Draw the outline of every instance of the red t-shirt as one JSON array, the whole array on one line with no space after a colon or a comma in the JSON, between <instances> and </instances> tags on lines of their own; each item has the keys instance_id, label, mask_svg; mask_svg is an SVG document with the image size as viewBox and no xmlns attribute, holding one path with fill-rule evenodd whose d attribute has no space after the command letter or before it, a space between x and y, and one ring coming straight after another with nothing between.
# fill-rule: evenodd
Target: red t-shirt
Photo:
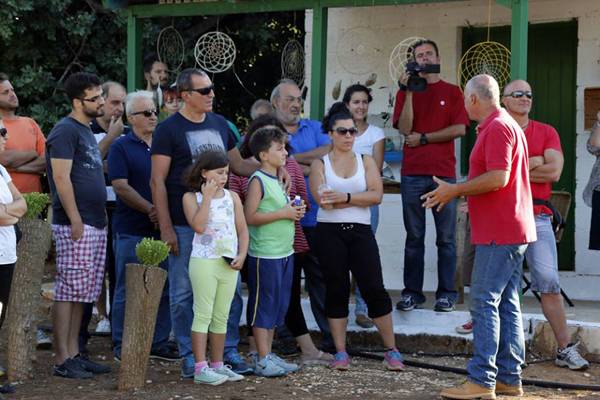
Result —
<instances>
[{"instance_id":1,"label":"red t-shirt","mask_svg":"<svg viewBox=\"0 0 600 400\"><path fill-rule=\"evenodd\" d=\"M469 125L469 119L464 106L464 99L459 87L441 80L435 84L428 84L426 91L413 93L413 126L412 131L425 134L441 130L452 125ZM429 144L412 148L405 145L403 149L403 157L401 173L403 176L420 175L447 177L455 178L455 168L456 164L454 146L454 140L446 142ZM396 127L404 104L406 91L397 92L392 125Z\"/></svg>"},{"instance_id":2,"label":"red t-shirt","mask_svg":"<svg viewBox=\"0 0 600 400\"><path fill-rule=\"evenodd\" d=\"M508 184L504 187L491 192L468 197L468 206L470 217L472 243L483 245L494 243L500 245L530 243L537 239L528 169L528 154L525 136L520 127L504 109L500 109L492 114L479 125L477 138L469 160L469 181L491 170L505 170L510 172Z\"/></svg>"},{"instance_id":3,"label":"red t-shirt","mask_svg":"<svg viewBox=\"0 0 600 400\"><path fill-rule=\"evenodd\" d=\"M552 149L562 153L562 150L558 133L552 126L532 120L530 120L526 129L524 132L527 140L527 145L529 157L539 156L543 156L545 150ZM552 182L538 183L531 182L531 190L533 199L549 200L551 196L552 186ZM541 214L552 215L552 211L548 207L541 205L534 205L533 209L535 215Z\"/></svg>"}]
</instances>

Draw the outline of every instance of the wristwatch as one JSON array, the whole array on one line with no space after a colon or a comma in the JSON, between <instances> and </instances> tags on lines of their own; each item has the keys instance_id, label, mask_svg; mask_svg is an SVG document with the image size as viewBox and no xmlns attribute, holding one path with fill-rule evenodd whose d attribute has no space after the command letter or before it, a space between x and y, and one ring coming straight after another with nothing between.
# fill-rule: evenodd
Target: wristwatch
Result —
<instances>
[{"instance_id":1,"label":"wristwatch","mask_svg":"<svg viewBox=\"0 0 600 400\"><path fill-rule=\"evenodd\" d=\"M428 144L428 140L426 135L425 134L421 134L420 141L420 145L424 145Z\"/></svg>"}]
</instances>

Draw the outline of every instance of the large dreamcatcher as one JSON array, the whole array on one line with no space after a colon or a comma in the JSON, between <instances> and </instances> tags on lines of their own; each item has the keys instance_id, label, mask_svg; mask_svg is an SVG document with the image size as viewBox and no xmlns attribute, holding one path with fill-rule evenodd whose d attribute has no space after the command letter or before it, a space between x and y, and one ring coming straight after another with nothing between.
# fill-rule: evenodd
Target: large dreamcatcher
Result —
<instances>
[{"instance_id":1,"label":"large dreamcatcher","mask_svg":"<svg viewBox=\"0 0 600 400\"><path fill-rule=\"evenodd\" d=\"M169 72L177 73L183 64L185 55L184 40L180 33L172 25L163 29L159 32L156 45L158 60L166 65Z\"/></svg>"},{"instance_id":2,"label":"large dreamcatcher","mask_svg":"<svg viewBox=\"0 0 600 400\"><path fill-rule=\"evenodd\" d=\"M351 74L360 75L372 72L377 68L381 60L382 51L381 41L372 29L365 27L358 27L349 30L342 35L337 44L336 54L339 63L342 68Z\"/></svg>"},{"instance_id":3,"label":"large dreamcatcher","mask_svg":"<svg viewBox=\"0 0 600 400\"><path fill-rule=\"evenodd\" d=\"M303 46L296 40L291 40L286 43L283 49L281 56L281 63L282 79L292 79L300 87L302 87L305 79L305 55Z\"/></svg>"},{"instance_id":4,"label":"large dreamcatcher","mask_svg":"<svg viewBox=\"0 0 600 400\"><path fill-rule=\"evenodd\" d=\"M233 66L236 56L236 47L234 41L227 34L217 31L204 33L198 40L194 48L194 55L197 65L205 71L212 73L220 73L226 71Z\"/></svg>"}]
</instances>

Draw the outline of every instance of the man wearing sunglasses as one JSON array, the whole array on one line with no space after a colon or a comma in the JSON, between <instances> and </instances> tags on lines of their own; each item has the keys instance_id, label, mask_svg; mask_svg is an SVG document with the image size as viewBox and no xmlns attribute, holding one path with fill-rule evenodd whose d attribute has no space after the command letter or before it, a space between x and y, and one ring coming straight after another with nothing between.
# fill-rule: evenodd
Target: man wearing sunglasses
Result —
<instances>
[{"instance_id":1,"label":"man wearing sunglasses","mask_svg":"<svg viewBox=\"0 0 600 400\"><path fill-rule=\"evenodd\" d=\"M156 210L153 204L150 186L151 170L151 159L150 150L152 143L152 136L158 122L157 113L152 92L148 91L137 91L126 96L125 109L131 130L111 145L108 158L109 177L117 196L117 203L113 221L116 281L114 298L111 312L113 351L116 359L120 360L125 311L126 286L125 279L126 264L138 262L134 247L145 237L160 239ZM171 361L179 360L178 352L168 347L168 342L171 326L169 303L169 288L168 283L164 287L158 311L150 357ZM167 263L165 262L160 266L167 269Z\"/></svg>"},{"instance_id":2,"label":"man wearing sunglasses","mask_svg":"<svg viewBox=\"0 0 600 400\"><path fill-rule=\"evenodd\" d=\"M70 101L72 109L69 115L58 122L49 134L46 145L48 179L52 197L52 231L56 246L56 267L57 271L53 312L53 321L55 352L54 374L62 377L80 379L91 378L92 374L109 372L110 368L97 364L80 355L78 339L84 303L93 303L98 299L104 277L107 235L106 229L107 219L105 210L106 194L102 158L95 139L89 126L90 122L104 113L104 102L100 81L96 75L87 73L75 73L65 80L64 89Z\"/></svg>"},{"instance_id":3,"label":"man wearing sunglasses","mask_svg":"<svg viewBox=\"0 0 600 400\"><path fill-rule=\"evenodd\" d=\"M558 347L555 363L559 366L567 367L573 370L584 370L590 365L579 353L575 342L571 344L559 282L557 249L552 224L552 210L543 204L535 204L549 201L553 183L558 181L562 171L564 160L558 133L552 126L530 119L529 115L533 102L532 90L527 81L515 80L506 85L503 92L502 103L508 112L522 128L526 137L529 156L529 170L531 190L534 201L534 208L537 236L537 242L530 243L525 254L531 277L531 289L540 293L542 310L553 331Z\"/></svg>"},{"instance_id":4,"label":"man wearing sunglasses","mask_svg":"<svg viewBox=\"0 0 600 400\"><path fill-rule=\"evenodd\" d=\"M449 183L456 182L456 166L454 140L465 135L469 120L465 111L462 93L458 87L440 79L439 74L420 72L420 77L427 80L426 90L419 92L412 92L407 89L398 91L393 116L393 124L405 138L401 175L401 190L404 226L406 231L406 239L404 255L404 286L401 299L396 305L397 310L409 311L420 306L426 299L423 292L426 218L425 210L421 204L420 196L437 187L432 176L441 177ZM434 310L448 312L453 310L457 294L453 284L456 267L455 227L456 219L456 203L453 201L440 211L432 210L436 232L438 283ZM436 43L430 40L422 40L412 45L414 61L422 67L440 63L440 57ZM405 75L400 80L404 85L409 76Z\"/></svg>"}]
</instances>

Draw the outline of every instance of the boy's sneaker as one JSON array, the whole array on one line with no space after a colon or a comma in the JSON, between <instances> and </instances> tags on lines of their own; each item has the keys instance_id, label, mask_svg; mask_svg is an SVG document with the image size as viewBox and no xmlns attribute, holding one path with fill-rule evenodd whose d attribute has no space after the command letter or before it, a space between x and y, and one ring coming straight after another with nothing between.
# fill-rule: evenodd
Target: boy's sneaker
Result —
<instances>
[{"instance_id":1,"label":"boy's sneaker","mask_svg":"<svg viewBox=\"0 0 600 400\"><path fill-rule=\"evenodd\" d=\"M244 379L244 376L233 371L231 367L228 365L223 365L223 366L219 368L214 370L216 373L221 375L226 376L228 381L240 381Z\"/></svg>"},{"instance_id":2,"label":"boy's sneaker","mask_svg":"<svg viewBox=\"0 0 600 400\"><path fill-rule=\"evenodd\" d=\"M168 345L163 345L152 349L150 353L150 358L154 359L158 359L166 361L176 361L180 359L178 351L171 349Z\"/></svg>"},{"instance_id":3,"label":"boy's sneaker","mask_svg":"<svg viewBox=\"0 0 600 400\"><path fill-rule=\"evenodd\" d=\"M258 376L269 377L278 377L287 375L286 371L280 366L272 359L271 354L269 354L257 362L254 370L254 374Z\"/></svg>"},{"instance_id":4,"label":"boy's sneaker","mask_svg":"<svg viewBox=\"0 0 600 400\"><path fill-rule=\"evenodd\" d=\"M384 354L384 358L383 363L387 370L396 371L401 371L405 369L405 365L403 363L403 359L401 353L396 349L391 349Z\"/></svg>"},{"instance_id":5,"label":"boy's sneaker","mask_svg":"<svg viewBox=\"0 0 600 400\"><path fill-rule=\"evenodd\" d=\"M62 364L54 366L53 372L55 376L74 379L89 379L93 377L92 373L85 370L81 367L80 363L73 359L70 358L65 360Z\"/></svg>"},{"instance_id":6,"label":"boy's sneaker","mask_svg":"<svg viewBox=\"0 0 600 400\"><path fill-rule=\"evenodd\" d=\"M348 370L350 365L350 361L349 356L346 352L337 352L334 357L334 359L330 364L330 368L338 370Z\"/></svg>"},{"instance_id":7,"label":"boy's sneaker","mask_svg":"<svg viewBox=\"0 0 600 400\"><path fill-rule=\"evenodd\" d=\"M231 353L225 361L224 359L224 364L231 366L231 370L237 374L243 375L247 375L253 373L253 368L248 365L242 356L238 352Z\"/></svg>"},{"instance_id":8,"label":"boy's sneaker","mask_svg":"<svg viewBox=\"0 0 600 400\"><path fill-rule=\"evenodd\" d=\"M474 321L470 320L465 323L456 327L455 329L457 333L462 334L471 334L473 330L473 322Z\"/></svg>"},{"instance_id":9,"label":"boy's sneaker","mask_svg":"<svg viewBox=\"0 0 600 400\"><path fill-rule=\"evenodd\" d=\"M454 302L447 297L441 297L436 300L436 302L434 306L434 311L441 312L450 312L454 310Z\"/></svg>"},{"instance_id":10,"label":"boy's sneaker","mask_svg":"<svg viewBox=\"0 0 600 400\"><path fill-rule=\"evenodd\" d=\"M37 328L36 333L36 345L37 349L50 349L52 345L52 341L50 337L42 330Z\"/></svg>"},{"instance_id":11,"label":"boy's sneaker","mask_svg":"<svg viewBox=\"0 0 600 400\"><path fill-rule=\"evenodd\" d=\"M106 318L104 317L103 316L97 324L95 330L95 334L98 335L103 336L107 336L111 334L111 326L110 321Z\"/></svg>"},{"instance_id":12,"label":"boy's sneaker","mask_svg":"<svg viewBox=\"0 0 600 400\"><path fill-rule=\"evenodd\" d=\"M90 372L93 374L102 374L109 373L112 369L108 366L104 365L91 361L89 358L79 355L72 358L81 366L83 370Z\"/></svg>"},{"instance_id":13,"label":"boy's sneaker","mask_svg":"<svg viewBox=\"0 0 600 400\"><path fill-rule=\"evenodd\" d=\"M589 365L588 361L583 358L579 353L577 349L579 342L569 345L563 349L559 349L555 360L555 364L560 367L567 367L572 370L582 370L587 369Z\"/></svg>"},{"instance_id":14,"label":"boy's sneaker","mask_svg":"<svg viewBox=\"0 0 600 400\"><path fill-rule=\"evenodd\" d=\"M284 369L286 373L293 373L299 370L299 366L298 365L294 363L290 363L284 360L272 352L270 355L272 360L279 366L283 369Z\"/></svg>"},{"instance_id":15,"label":"boy's sneaker","mask_svg":"<svg viewBox=\"0 0 600 400\"><path fill-rule=\"evenodd\" d=\"M404 311L410 311L416 308L417 304L413 296L411 295L402 295L401 299L397 302L396 307L397 310Z\"/></svg>"},{"instance_id":16,"label":"boy's sneaker","mask_svg":"<svg viewBox=\"0 0 600 400\"><path fill-rule=\"evenodd\" d=\"M207 367L203 367L199 372L194 374L194 382L200 384L204 384L216 386L221 384L227 381L228 377L220 374L211 368Z\"/></svg>"}]
</instances>

